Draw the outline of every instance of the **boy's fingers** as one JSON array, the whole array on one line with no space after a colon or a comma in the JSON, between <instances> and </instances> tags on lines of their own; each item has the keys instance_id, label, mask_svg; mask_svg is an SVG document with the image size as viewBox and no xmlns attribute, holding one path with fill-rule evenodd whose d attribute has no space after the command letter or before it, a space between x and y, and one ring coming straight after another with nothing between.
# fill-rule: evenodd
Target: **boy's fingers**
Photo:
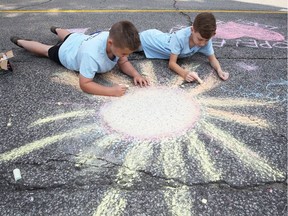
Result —
<instances>
[{"instance_id":1,"label":"boy's fingers","mask_svg":"<svg viewBox=\"0 0 288 216\"><path fill-rule=\"evenodd\" d=\"M186 81L191 82L195 80L194 76L190 73L189 73L186 78Z\"/></svg>"},{"instance_id":2,"label":"boy's fingers","mask_svg":"<svg viewBox=\"0 0 288 216\"><path fill-rule=\"evenodd\" d=\"M149 84L148 80L143 80L143 82L144 86L148 86Z\"/></svg>"},{"instance_id":3,"label":"boy's fingers","mask_svg":"<svg viewBox=\"0 0 288 216\"><path fill-rule=\"evenodd\" d=\"M196 72L192 72L191 74L195 80L196 79L201 85L203 82L200 78Z\"/></svg>"},{"instance_id":4,"label":"boy's fingers","mask_svg":"<svg viewBox=\"0 0 288 216\"><path fill-rule=\"evenodd\" d=\"M136 79L134 79L134 85L137 86L138 84L138 80Z\"/></svg>"},{"instance_id":5,"label":"boy's fingers","mask_svg":"<svg viewBox=\"0 0 288 216\"><path fill-rule=\"evenodd\" d=\"M226 73L224 72L220 74L220 77L224 80L228 79L228 76L230 76Z\"/></svg>"},{"instance_id":6,"label":"boy's fingers","mask_svg":"<svg viewBox=\"0 0 288 216\"><path fill-rule=\"evenodd\" d=\"M133 79L134 85L137 85L137 80Z\"/></svg>"},{"instance_id":7,"label":"boy's fingers","mask_svg":"<svg viewBox=\"0 0 288 216\"><path fill-rule=\"evenodd\" d=\"M223 78L225 80L227 80L229 77L229 73L225 72L224 71Z\"/></svg>"}]
</instances>

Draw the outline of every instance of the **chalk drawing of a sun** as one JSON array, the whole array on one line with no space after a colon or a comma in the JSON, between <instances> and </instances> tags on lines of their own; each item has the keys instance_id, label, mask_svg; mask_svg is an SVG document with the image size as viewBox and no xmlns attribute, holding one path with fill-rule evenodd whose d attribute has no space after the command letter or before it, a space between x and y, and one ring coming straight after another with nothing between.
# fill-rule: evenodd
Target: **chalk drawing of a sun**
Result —
<instances>
[{"instance_id":1,"label":"chalk drawing of a sun","mask_svg":"<svg viewBox=\"0 0 288 216\"><path fill-rule=\"evenodd\" d=\"M83 176L88 169L93 172L93 165L97 165L99 158L112 163L117 163L119 168L116 175L115 183L120 187L110 187L104 195L99 205L95 207L94 215L118 215L124 213L129 201L129 190L123 191L119 188L130 188L141 183L143 176L148 175L153 178L161 178L173 185L179 185L177 190L167 188L163 193L163 197L170 213L174 215L190 215L193 210L193 201L188 185L200 182L215 182L223 180L223 175L229 175L225 168L229 169L230 164L226 164L224 169L219 167L219 161L213 159L212 155L223 154L229 155L237 161L239 169L248 169L252 173L256 173L262 181L283 180L285 177L284 173L272 165L267 160L251 149L241 140L222 128L220 122L243 125L248 127L264 129L269 127L269 122L264 119L239 113L239 107L267 106L267 103L246 99L211 97L205 94L219 85L222 81L211 72L204 80L204 84L198 85L186 85L180 77L175 75L166 83L161 82L154 69L153 61L146 60L140 62L139 71L150 78L151 86L147 88L132 87L130 79L114 71L101 75L103 79L115 83L130 85L128 93L119 98L92 96L99 106L92 108L81 109L59 115L45 117L34 122L31 127L39 126L69 118L76 119L84 118L93 119L91 124L81 125L77 128L29 143L19 148L0 154L0 161L10 161L24 155L71 137L89 136L89 134L96 133L101 134L89 145L81 147L74 163L79 169ZM67 73L55 74L52 81L73 86L80 91L78 84L77 76ZM245 176L238 176L240 184L245 181ZM186 65L194 70L200 65ZM236 106L238 112L233 111Z\"/></svg>"}]
</instances>

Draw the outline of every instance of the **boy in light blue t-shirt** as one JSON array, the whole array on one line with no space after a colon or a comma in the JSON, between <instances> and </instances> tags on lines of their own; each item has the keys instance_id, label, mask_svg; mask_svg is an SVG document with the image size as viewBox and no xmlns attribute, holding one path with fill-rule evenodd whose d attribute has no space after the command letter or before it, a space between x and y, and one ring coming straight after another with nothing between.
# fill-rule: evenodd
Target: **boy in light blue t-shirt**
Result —
<instances>
[{"instance_id":1,"label":"boy in light blue t-shirt","mask_svg":"<svg viewBox=\"0 0 288 216\"><path fill-rule=\"evenodd\" d=\"M16 36L9 38L13 43L35 54L49 58L70 70L79 71L79 82L80 86L83 91L91 94L109 96L121 96L126 92L127 88L125 85L115 85L111 87L101 85L92 81L96 73L104 73L110 71L117 63L121 71L134 78L134 85L147 86L148 84L147 79L141 76L131 64L128 60L127 56L139 48L140 44L139 34L138 31L132 23L128 21L121 21L113 25L110 30L96 33L92 35L87 35L80 33L72 33L65 29L52 26L50 30L59 37L62 42L55 45L55 46L43 44L39 42L25 39Z\"/></svg>"},{"instance_id":2,"label":"boy in light blue t-shirt","mask_svg":"<svg viewBox=\"0 0 288 216\"><path fill-rule=\"evenodd\" d=\"M203 83L196 72L187 71L181 67L177 64L177 59L187 57L199 52L207 56L209 61L211 65L217 72L220 78L227 80L229 76L229 73L223 72L219 63L215 56L213 48L211 39L216 33L216 20L213 14L204 12L197 15L194 21L193 26L182 29L173 33L164 33L156 29L152 29L141 32L140 35L141 46L140 51L144 51L145 56L148 58L165 59L169 59L169 68L174 71L178 74L184 79L189 82L196 80L201 83Z\"/></svg>"}]
</instances>

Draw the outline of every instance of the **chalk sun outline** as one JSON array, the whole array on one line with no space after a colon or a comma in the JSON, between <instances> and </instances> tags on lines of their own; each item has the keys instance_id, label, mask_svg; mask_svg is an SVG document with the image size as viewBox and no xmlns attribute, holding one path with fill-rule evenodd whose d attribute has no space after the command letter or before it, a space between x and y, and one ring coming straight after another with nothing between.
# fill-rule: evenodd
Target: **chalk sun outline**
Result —
<instances>
[{"instance_id":1,"label":"chalk sun outline","mask_svg":"<svg viewBox=\"0 0 288 216\"><path fill-rule=\"evenodd\" d=\"M190 215L193 210L193 204L187 181L189 170L186 164L183 152L184 152L182 141L185 141L189 158L194 158L200 170L204 180L212 182L216 182L221 180L221 170L216 170L213 162L205 146L205 143L198 139L198 133L204 133L221 144L221 147L234 156L243 164L243 168L248 167L266 178L275 180L284 178L284 173L272 166L270 166L268 161L262 158L255 152L251 150L242 142L228 133L216 127L211 120L216 119L227 122L236 122L243 125L261 128L267 128L270 124L265 120L254 117L252 119L244 115L240 115L234 112L218 110L218 108L224 107L229 108L245 106L263 106L267 103L244 99L238 100L227 98L215 98L202 96L200 95L218 86L219 81L212 73L205 79L205 83L194 88L189 87L185 89L190 96L196 99L201 106L205 108L196 126L185 134L180 140L174 137L169 137L160 141L139 140L134 143L130 143L129 149L123 153L124 158L116 176L115 182L125 187L131 187L136 183L141 181L141 173L149 167L155 152L153 148L156 146L159 148L158 165L162 167L164 173L159 175L154 173L154 177L162 178L175 183L179 186L177 190L169 188L163 192L163 196L169 208L169 211L177 215ZM119 134L115 134L107 135L104 129L92 123L87 125L35 141L24 145L18 148L0 154L0 161L5 162L10 161L22 156L56 143L61 140L79 137L84 134L88 134L94 132L102 133L102 137L97 139L94 144L99 148L109 148L125 141ZM127 203L126 195L118 188L110 188L105 193L100 204L95 209L93 215L104 215L113 212L111 215L117 215L125 210ZM30 127L40 126L49 123L68 118L84 118L95 115L95 109L88 109L69 112L54 116L49 116L43 119L39 119L30 125ZM88 167L97 161L97 155L91 153L91 148L87 148L84 152L81 151L77 156L75 166ZM153 67L152 61L143 61L140 66L142 73L148 76L153 84L158 85L158 80ZM55 82L71 85L77 89L77 77L68 73L57 74L51 79ZM102 76L113 83L117 83L130 84L130 80L114 73L108 73ZM184 81L176 75L170 82L169 87L174 87L178 88ZM96 97L100 101L107 101L108 99ZM194 69L200 66L185 65Z\"/></svg>"}]
</instances>

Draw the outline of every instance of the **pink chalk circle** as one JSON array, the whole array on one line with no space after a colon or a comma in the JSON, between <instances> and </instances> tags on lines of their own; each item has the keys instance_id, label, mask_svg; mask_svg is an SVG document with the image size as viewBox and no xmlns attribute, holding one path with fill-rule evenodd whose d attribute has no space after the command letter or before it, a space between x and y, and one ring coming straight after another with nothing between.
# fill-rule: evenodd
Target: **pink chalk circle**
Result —
<instances>
[{"instance_id":1,"label":"pink chalk circle","mask_svg":"<svg viewBox=\"0 0 288 216\"><path fill-rule=\"evenodd\" d=\"M144 88L136 88L130 91L120 98L111 99L113 100L103 105L100 111L100 115L107 126L111 129L120 133L133 137L146 139L151 138L155 139L165 137L173 136L184 133L189 129L193 127L199 118L200 114L200 107L196 100L191 97L188 93L180 89L176 89L165 87L148 87Z\"/></svg>"},{"instance_id":2,"label":"pink chalk circle","mask_svg":"<svg viewBox=\"0 0 288 216\"><path fill-rule=\"evenodd\" d=\"M281 34L277 32L257 26L253 26L232 22L228 22L223 24L218 24L217 27L215 38L230 39L236 39L246 37L255 38L253 39L268 41L281 41L285 40L285 37Z\"/></svg>"}]
</instances>

